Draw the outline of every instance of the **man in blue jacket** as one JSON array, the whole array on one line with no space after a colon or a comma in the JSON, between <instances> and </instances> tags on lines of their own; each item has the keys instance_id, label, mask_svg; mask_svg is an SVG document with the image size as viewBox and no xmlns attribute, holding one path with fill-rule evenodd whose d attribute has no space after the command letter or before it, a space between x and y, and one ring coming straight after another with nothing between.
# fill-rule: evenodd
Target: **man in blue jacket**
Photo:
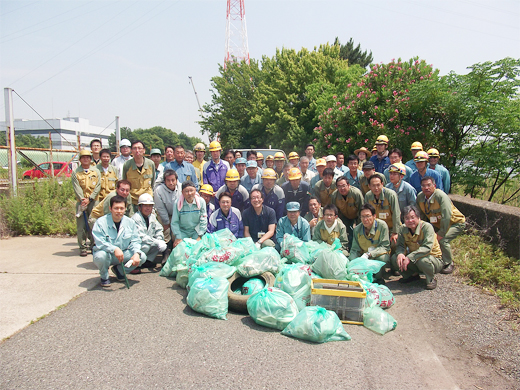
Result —
<instances>
[{"instance_id":1,"label":"man in blue jacket","mask_svg":"<svg viewBox=\"0 0 520 390\"><path fill-rule=\"evenodd\" d=\"M108 272L110 265L112 265L111 269L118 281L124 281L124 276L122 266L127 274L146 261L146 256L141 250L141 245L136 224L133 220L124 215L126 210L127 203L126 199L118 195L110 199L110 214L105 215L97 219L92 232L95 242L95 246L93 249L93 261L98 268L100 273L102 287L107 287L111 285Z\"/></svg>"},{"instance_id":2,"label":"man in blue jacket","mask_svg":"<svg viewBox=\"0 0 520 390\"><path fill-rule=\"evenodd\" d=\"M227 228L234 234L236 238L242 238L243 236L244 227L242 221L242 217L240 211L236 208L232 206L232 198L231 194L227 192L223 192L219 197L219 209L212 213L208 220L207 231L211 233Z\"/></svg>"},{"instance_id":3,"label":"man in blue jacket","mask_svg":"<svg viewBox=\"0 0 520 390\"><path fill-rule=\"evenodd\" d=\"M384 135L380 135L377 139L375 143L377 150L377 154L371 157L370 161L374 163L375 168L376 172L383 174L386 168L390 165L390 161L388 155L388 147L389 139Z\"/></svg>"},{"instance_id":4,"label":"man in blue jacket","mask_svg":"<svg viewBox=\"0 0 520 390\"><path fill-rule=\"evenodd\" d=\"M303 241L307 242L311 240L310 229L309 222L300 216L300 204L297 202L290 202L286 204L287 211L287 215L281 218L278 222L276 229L276 248L279 252L285 233L290 234L298 238Z\"/></svg>"}]
</instances>

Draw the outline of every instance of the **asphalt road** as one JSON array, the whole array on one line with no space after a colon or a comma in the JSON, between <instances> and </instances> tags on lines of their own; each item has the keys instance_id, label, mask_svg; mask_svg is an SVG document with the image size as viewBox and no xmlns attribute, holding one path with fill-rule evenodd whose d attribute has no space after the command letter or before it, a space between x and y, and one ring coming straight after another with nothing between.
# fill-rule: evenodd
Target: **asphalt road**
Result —
<instances>
[{"instance_id":1,"label":"asphalt road","mask_svg":"<svg viewBox=\"0 0 520 390\"><path fill-rule=\"evenodd\" d=\"M420 310L413 293L402 292L395 281L390 287L396 295L396 304L389 311L398 321L397 329L381 337L361 326L345 325L345 329L352 336L352 341L315 344L283 336L277 331L256 325L248 316L229 313L227 321L210 318L192 311L186 304L186 291L178 288L175 283L154 273L131 275L132 285L129 291L117 281L108 289L95 288L77 297L64 307L26 328L0 344L0 388L77 389L123 389L177 388L244 389L344 389L515 389L519 384L496 372L492 366L475 359L458 346L452 345L443 335L443 325L440 320L433 321Z\"/></svg>"}]
</instances>

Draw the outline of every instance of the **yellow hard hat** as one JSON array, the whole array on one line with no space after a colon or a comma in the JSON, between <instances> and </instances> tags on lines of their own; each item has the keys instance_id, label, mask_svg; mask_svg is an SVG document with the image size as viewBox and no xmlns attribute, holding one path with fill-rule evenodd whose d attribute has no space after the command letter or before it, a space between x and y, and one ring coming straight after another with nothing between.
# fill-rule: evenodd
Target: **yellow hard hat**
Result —
<instances>
[{"instance_id":1,"label":"yellow hard hat","mask_svg":"<svg viewBox=\"0 0 520 390\"><path fill-rule=\"evenodd\" d=\"M272 155L268 155L265 159L266 161L269 160L274 160L274 156Z\"/></svg>"},{"instance_id":2,"label":"yellow hard hat","mask_svg":"<svg viewBox=\"0 0 520 390\"><path fill-rule=\"evenodd\" d=\"M427 152L430 158L431 157L440 157L440 154L438 150L434 148L432 148L427 151Z\"/></svg>"},{"instance_id":3,"label":"yellow hard hat","mask_svg":"<svg viewBox=\"0 0 520 390\"><path fill-rule=\"evenodd\" d=\"M424 161L428 161L429 159L428 153L423 151L418 151L415 156L414 159L415 162Z\"/></svg>"},{"instance_id":4,"label":"yellow hard hat","mask_svg":"<svg viewBox=\"0 0 520 390\"><path fill-rule=\"evenodd\" d=\"M327 164L326 165L326 160L322 158L316 160L316 167L321 166L326 166Z\"/></svg>"},{"instance_id":5,"label":"yellow hard hat","mask_svg":"<svg viewBox=\"0 0 520 390\"><path fill-rule=\"evenodd\" d=\"M256 160L263 160L264 158L263 154L259 152L257 152L257 156Z\"/></svg>"},{"instance_id":6,"label":"yellow hard hat","mask_svg":"<svg viewBox=\"0 0 520 390\"><path fill-rule=\"evenodd\" d=\"M265 170L264 168L261 178L264 179L276 179L276 174L274 170L270 168L266 168Z\"/></svg>"},{"instance_id":7,"label":"yellow hard hat","mask_svg":"<svg viewBox=\"0 0 520 390\"><path fill-rule=\"evenodd\" d=\"M205 145L202 143L197 143L194 147L194 151L205 151Z\"/></svg>"},{"instance_id":8,"label":"yellow hard hat","mask_svg":"<svg viewBox=\"0 0 520 390\"><path fill-rule=\"evenodd\" d=\"M389 171L390 173L395 172L399 173L404 176L406 175L406 170L405 166L401 163L396 163L389 166Z\"/></svg>"},{"instance_id":9,"label":"yellow hard hat","mask_svg":"<svg viewBox=\"0 0 520 390\"><path fill-rule=\"evenodd\" d=\"M274 156L274 160L277 161L285 161L285 157L283 153L281 152L276 152Z\"/></svg>"},{"instance_id":10,"label":"yellow hard hat","mask_svg":"<svg viewBox=\"0 0 520 390\"><path fill-rule=\"evenodd\" d=\"M380 144L388 145L389 140L387 136L383 135L380 135L376 140L375 144L377 145Z\"/></svg>"},{"instance_id":11,"label":"yellow hard hat","mask_svg":"<svg viewBox=\"0 0 520 390\"><path fill-rule=\"evenodd\" d=\"M212 186L208 184L205 184L201 186L200 193L204 193L209 195L212 196L214 195L213 187Z\"/></svg>"},{"instance_id":12,"label":"yellow hard hat","mask_svg":"<svg viewBox=\"0 0 520 390\"><path fill-rule=\"evenodd\" d=\"M297 168L294 167L290 169L288 173L288 180L294 180L301 179L302 177L301 171Z\"/></svg>"},{"instance_id":13,"label":"yellow hard hat","mask_svg":"<svg viewBox=\"0 0 520 390\"><path fill-rule=\"evenodd\" d=\"M89 150L83 149L81 151L80 149L79 156L80 158L84 156L87 156L92 157L91 152Z\"/></svg>"},{"instance_id":14,"label":"yellow hard hat","mask_svg":"<svg viewBox=\"0 0 520 390\"><path fill-rule=\"evenodd\" d=\"M372 152L377 151L377 147L375 145L372 149Z\"/></svg>"},{"instance_id":15,"label":"yellow hard hat","mask_svg":"<svg viewBox=\"0 0 520 390\"><path fill-rule=\"evenodd\" d=\"M212 141L209 146L210 153L212 151L218 151L222 150L221 144L217 141Z\"/></svg>"},{"instance_id":16,"label":"yellow hard hat","mask_svg":"<svg viewBox=\"0 0 520 390\"><path fill-rule=\"evenodd\" d=\"M236 181L240 180L240 176L237 170L235 169L229 169L226 174L225 180L230 181Z\"/></svg>"},{"instance_id":17,"label":"yellow hard hat","mask_svg":"<svg viewBox=\"0 0 520 390\"><path fill-rule=\"evenodd\" d=\"M410 150L421 150L421 151L423 150L423 146L421 142L415 141L417 142L413 142L411 146Z\"/></svg>"},{"instance_id":18,"label":"yellow hard hat","mask_svg":"<svg viewBox=\"0 0 520 390\"><path fill-rule=\"evenodd\" d=\"M289 153L288 158L289 160L297 158L299 158L299 157L298 153L293 151L294 152Z\"/></svg>"}]
</instances>

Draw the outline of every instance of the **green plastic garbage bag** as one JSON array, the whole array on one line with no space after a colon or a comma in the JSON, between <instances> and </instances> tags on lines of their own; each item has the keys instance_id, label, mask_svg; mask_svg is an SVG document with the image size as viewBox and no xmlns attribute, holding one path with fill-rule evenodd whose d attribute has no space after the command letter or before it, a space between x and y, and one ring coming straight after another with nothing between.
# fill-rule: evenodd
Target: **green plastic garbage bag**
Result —
<instances>
[{"instance_id":1,"label":"green plastic garbage bag","mask_svg":"<svg viewBox=\"0 0 520 390\"><path fill-rule=\"evenodd\" d=\"M190 238L186 238L181 241L181 243L174 248L160 272L160 276L169 277L175 277L177 270L177 265L184 263L184 265L191 254L192 248L197 242L197 241Z\"/></svg>"},{"instance_id":2,"label":"green plastic garbage bag","mask_svg":"<svg viewBox=\"0 0 520 390\"><path fill-rule=\"evenodd\" d=\"M276 277L274 286L289 294L294 300L299 310L303 309L305 307L310 303L311 293L311 271L308 265L299 263L286 265Z\"/></svg>"},{"instance_id":3,"label":"green plastic garbage bag","mask_svg":"<svg viewBox=\"0 0 520 390\"><path fill-rule=\"evenodd\" d=\"M241 249L231 246L227 248L219 247L213 248L206 252L202 253L197 262L201 263L204 262L210 262L210 261L223 263L228 264L233 264L235 261L235 259L241 256Z\"/></svg>"},{"instance_id":4,"label":"green plastic garbage bag","mask_svg":"<svg viewBox=\"0 0 520 390\"><path fill-rule=\"evenodd\" d=\"M273 247L265 247L246 256L237 267L237 272L242 276L248 278L259 275L265 272L270 272L274 274L278 273L282 265L282 261L279 253Z\"/></svg>"},{"instance_id":5,"label":"green plastic garbage bag","mask_svg":"<svg viewBox=\"0 0 520 390\"><path fill-rule=\"evenodd\" d=\"M332 245L326 249L320 250L316 253L316 258L312 266L312 270L326 279L346 280L348 259L341 251L341 244L337 238Z\"/></svg>"},{"instance_id":6,"label":"green plastic garbage bag","mask_svg":"<svg viewBox=\"0 0 520 390\"><path fill-rule=\"evenodd\" d=\"M249 298L247 302L247 309L250 316L257 324L276 329L282 330L295 318L298 313L298 309L292 297L286 293L277 288L271 287L263 289L259 292Z\"/></svg>"},{"instance_id":7,"label":"green plastic garbage bag","mask_svg":"<svg viewBox=\"0 0 520 390\"><path fill-rule=\"evenodd\" d=\"M286 233L283 238L282 242L280 244L281 249L280 252L282 257L286 258L288 262L295 263L303 263L307 264L311 263L312 259L308 249L306 243L298 238L290 234Z\"/></svg>"},{"instance_id":8,"label":"green plastic garbage bag","mask_svg":"<svg viewBox=\"0 0 520 390\"><path fill-rule=\"evenodd\" d=\"M310 262L313 263L319 251L330 248L330 246L325 242L317 243L319 242L314 241L310 241L305 243L306 246L308 251L311 258Z\"/></svg>"},{"instance_id":9,"label":"green plastic garbage bag","mask_svg":"<svg viewBox=\"0 0 520 390\"><path fill-rule=\"evenodd\" d=\"M229 229L225 228L225 229L220 230L213 233L207 233L202 237L201 241L203 241L203 246L208 249L219 247L228 248L232 243L236 241L236 237L233 234Z\"/></svg>"},{"instance_id":10,"label":"green plastic garbage bag","mask_svg":"<svg viewBox=\"0 0 520 390\"><path fill-rule=\"evenodd\" d=\"M238 254L235 258L229 265L238 266L245 258L245 257L257 251L258 251L251 237L246 237L244 238L240 238L231 244L231 247L238 249Z\"/></svg>"},{"instance_id":11,"label":"green plastic garbage bag","mask_svg":"<svg viewBox=\"0 0 520 390\"><path fill-rule=\"evenodd\" d=\"M397 325L397 321L387 312L381 308L377 306L372 306L364 309L363 314L363 325L367 328L373 331L382 335L390 331L395 329Z\"/></svg>"},{"instance_id":12,"label":"green plastic garbage bag","mask_svg":"<svg viewBox=\"0 0 520 390\"><path fill-rule=\"evenodd\" d=\"M199 266L195 266L189 269L189 277L187 286L188 292L193 283L197 278L212 277L222 277L227 279L233 275L236 271L236 267L230 266L223 263L209 262L203 264Z\"/></svg>"},{"instance_id":13,"label":"green plastic garbage bag","mask_svg":"<svg viewBox=\"0 0 520 390\"><path fill-rule=\"evenodd\" d=\"M189 268L186 265L180 264L177 267L177 271L176 280L177 284L182 288L186 288L188 281Z\"/></svg>"},{"instance_id":14,"label":"green plastic garbage bag","mask_svg":"<svg viewBox=\"0 0 520 390\"><path fill-rule=\"evenodd\" d=\"M284 335L315 342L320 343L331 341L347 341L352 339L345 330L339 318L336 313L319 306L307 306L289 323L282 333Z\"/></svg>"},{"instance_id":15,"label":"green plastic garbage bag","mask_svg":"<svg viewBox=\"0 0 520 390\"><path fill-rule=\"evenodd\" d=\"M243 295L253 295L260 291L265 287L265 283L262 279L258 278L251 278L246 281L242 286L240 294Z\"/></svg>"},{"instance_id":16,"label":"green plastic garbage bag","mask_svg":"<svg viewBox=\"0 0 520 390\"><path fill-rule=\"evenodd\" d=\"M228 311L228 293L229 283L227 279L218 277L214 278L210 277L199 278L194 281L187 296L187 303L192 309L198 312L215 318L227 320L226 316Z\"/></svg>"},{"instance_id":17,"label":"green plastic garbage bag","mask_svg":"<svg viewBox=\"0 0 520 390\"><path fill-rule=\"evenodd\" d=\"M373 274L376 274L386 263L381 261L376 260L372 260L359 257L349 262L347 269L349 273L353 273L359 275L361 279L373 282Z\"/></svg>"}]
</instances>

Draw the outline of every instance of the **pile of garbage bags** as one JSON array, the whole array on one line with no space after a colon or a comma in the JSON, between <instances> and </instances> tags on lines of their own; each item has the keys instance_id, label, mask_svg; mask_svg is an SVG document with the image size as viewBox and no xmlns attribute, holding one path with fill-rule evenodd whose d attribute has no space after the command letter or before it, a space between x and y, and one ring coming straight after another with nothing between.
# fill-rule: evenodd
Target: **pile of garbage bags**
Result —
<instances>
[{"instance_id":1,"label":"pile of garbage bags","mask_svg":"<svg viewBox=\"0 0 520 390\"><path fill-rule=\"evenodd\" d=\"M373 276L386 263L361 257L350 261L343 253L338 239L331 246L325 243L305 242L287 233L280 245L280 254L273 248L257 249L251 238L236 238L227 228L211 234L204 235L201 240L185 239L172 251L159 275L175 279L179 286L188 290L187 303L194 311L219 319L227 319L230 297L242 295L248 313L257 324L282 331L284 335L318 343L333 341L346 341L351 339L338 316L335 312L319 306L311 306L311 279L328 279L359 282L367 293L363 311L363 326L382 335L396 328L397 322L386 310L396 302L393 294L386 286L373 283ZM266 273L274 275L274 282L269 284L264 276ZM230 284L229 278L235 283Z\"/></svg>"}]
</instances>

